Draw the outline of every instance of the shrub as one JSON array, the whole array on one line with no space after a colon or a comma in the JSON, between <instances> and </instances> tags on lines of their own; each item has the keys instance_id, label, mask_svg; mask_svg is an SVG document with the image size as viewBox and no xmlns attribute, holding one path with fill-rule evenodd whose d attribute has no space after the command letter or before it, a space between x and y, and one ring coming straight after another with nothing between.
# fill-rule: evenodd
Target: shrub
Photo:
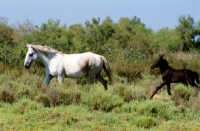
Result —
<instances>
[{"instance_id":1,"label":"shrub","mask_svg":"<svg viewBox=\"0 0 200 131\"><path fill-rule=\"evenodd\" d=\"M120 120L118 116L117 117L115 113L108 113L104 114L100 113L102 114L98 114L97 119L98 123L99 121L98 125L109 125L116 124L116 123L120 124Z\"/></svg>"},{"instance_id":2,"label":"shrub","mask_svg":"<svg viewBox=\"0 0 200 131\"><path fill-rule=\"evenodd\" d=\"M195 113L199 113L200 111L200 103L199 105L200 101L200 94L196 95L198 96L193 97L189 100L188 107L192 108L190 109Z\"/></svg>"},{"instance_id":3,"label":"shrub","mask_svg":"<svg viewBox=\"0 0 200 131\"><path fill-rule=\"evenodd\" d=\"M171 98L174 102L176 105L183 105L183 104L187 103L194 94L194 88L188 88L182 84L179 84L175 87L174 92Z\"/></svg>"},{"instance_id":4,"label":"shrub","mask_svg":"<svg viewBox=\"0 0 200 131\"><path fill-rule=\"evenodd\" d=\"M117 95L114 95L107 91L101 89L97 90L99 89L95 90L92 91L94 92L89 92L89 94L85 93L82 98L82 102L87 105L90 109L95 110L101 110L107 112L108 112L115 108L116 107L121 107L123 104L124 103L122 98Z\"/></svg>"},{"instance_id":5,"label":"shrub","mask_svg":"<svg viewBox=\"0 0 200 131\"><path fill-rule=\"evenodd\" d=\"M65 90L62 90L59 95L60 95L60 103L65 104L63 105L68 105L73 103L76 104L76 103L80 103L81 99L81 92L77 90L73 89L69 89Z\"/></svg>"},{"instance_id":6,"label":"shrub","mask_svg":"<svg viewBox=\"0 0 200 131\"><path fill-rule=\"evenodd\" d=\"M0 101L8 103L12 103L16 101L16 99L14 95L15 94L11 92L13 91L7 89L4 89L0 90Z\"/></svg>"},{"instance_id":7,"label":"shrub","mask_svg":"<svg viewBox=\"0 0 200 131\"><path fill-rule=\"evenodd\" d=\"M57 87L49 87L51 88L44 89L42 94L42 92L40 92L34 99L37 101L43 103L43 105L47 107L54 106L62 104L65 105L69 105L73 103L74 104L80 103L81 99L81 92L75 89L65 89Z\"/></svg>"},{"instance_id":8,"label":"shrub","mask_svg":"<svg viewBox=\"0 0 200 131\"><path fill-rule=\"evenodd\" d=\"M149 90L146 88L144 88L141 86L134 85L132 88L131 93L132 91L132 99L135 100L139 100L139 101L147 99L149 97L147 91Z\"/></svg>"},{"instance_id":9,"label":"shrub","mask_svg":"<svg viewBox=\"0 0 200 131\"><path fill-rule=\"evenodd\" d=\"M148 129L154 126L157 126L158 124L158 122L156 121L157 120L151 117L141 116L137 118L136 118L131 121L132 124L137 126L138 127L148 128Z\"/></svg>"},{"instance_id":10,"label":"shrub","mask_svg":"<svg viewBox=\"0 0 200 131\"><path fill-rule=\"evenodd\" d=\"M147 98L149 96L145 95L147 94L145 90L141 87L139 86L135 86L129 85L131 86L127 86L120 84L116 84L114 88L113 89L113 94L119 95L120 96L124 98L122 99L126 102L129 102L133 100L143 100Z\"/></svg>"},{"instance_id":11,"label":"shrub","mask_svg":"<svg viewBox=\"0 0 200 131\"><path fill-rule=\"evenodd\" d=\"M131 101L131 102L123 104L120 108L118 108L114 109L114 112L119 113L133 113L131 114L136 113L137 113L137 108L140 103L139 101Z\"/></svg>"},{"instance_id":12,"label":"shrub","mask_svg":"<svg viewBox=\"0 0 200 131\"><path fill-rule=\"evenodd\" d=\"M141 72L144 72L145 70L145 69L139 62L139 61L128 62L123 59L119 59L114 65L113 63L112 69L113 67L113 72L116 72L119 76L124 77L128 78L127 79L128 84L129 83L139 78L142 78Z\"/></svg>"},{"instance_id":13,"label":"shrub","mask_svg":"<svg viewBox=\"0 0 200 131\"><path fill-rule=\"evenodd\" d=\"M31 89L29 88L25 85L21 83L18 83L18 84L15 90L16 90L15 93L16 97L20 98L25 97L30 97L30 95Z\"/></svg>"},{"instance_id":14,"label":"shrub","mask_svg":"<svg viewBox=\"0 0 200 131\"><path fill-rule=\"evenodd\" d=\"M35 100L41 103L46 107L50 107L50 101L48 95L43 93L41 93L35 97Z\"/></svg>"},{"instance_id":15,"label":"shrub","mask_svg":"<svg viewBox=\"0 0 200 131\"><path fill-rule=\"evenodd\" d=\"M115 87L113 89L113 94L118 95L122 97L124 96L124 92L127 86L126 86L123 84L115 84Z\"/></svg>"},{"instance_id":16,"label":"shrub","mask_svg":"<svg viewBox=\"0 0 200 131\"><path fill-rule=\"evenodd\" d=\"M16 104L15 102L13 106L13 111L14 113L18 113L23 114L28 112L31 111L37 110L42 108L44 106L41 104L36 102L29 99L23 99L19 100Z\"/></svg>"},{"instance_id":17,"label":"shrub","mask_svg":"<svg viewBox=\"0 0 200 131\"><path fill-rule=\"evenodd\" d=\"M49 88L48 88L46 93L47 93L49 100L51 106L55 106L60 104L60 94L59 96L60 92L60 89L55 87L51 87Z\"/></svg>"},{"instance_id":18,"label":"shrub","mask_svg":"<svg viewBox=\"0 0 200 131\"><path fill-rule=\"evenodd\" d=\"M174 107L173 105L169 105L166 101L166 103L162 101L158 100L147 100L138 105L136 111L140 114L147 116L161 117L166 120L168 120L172 119L175 114L177 111Z\"/></svg>"}]
</instances>

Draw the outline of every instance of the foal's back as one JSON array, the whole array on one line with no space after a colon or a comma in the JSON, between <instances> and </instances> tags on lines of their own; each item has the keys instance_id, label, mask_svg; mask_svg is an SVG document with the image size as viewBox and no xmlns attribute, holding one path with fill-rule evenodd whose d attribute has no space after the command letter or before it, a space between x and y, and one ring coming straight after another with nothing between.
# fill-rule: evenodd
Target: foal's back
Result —
<instances>
[{"instance_id":1,"label":"foal's back","mask_svg":"<svg viewBox=\"0 0 200 131\"><path fill-rule=\"evenodd\" d=\"M180 82L187 85L188 84L193 85L193 84L195 81L195 79L198 79L198 75L197 72L187 69L171 69L170 74L171 78L171 82L177 83Z\"/></svg>"}]
</instances>

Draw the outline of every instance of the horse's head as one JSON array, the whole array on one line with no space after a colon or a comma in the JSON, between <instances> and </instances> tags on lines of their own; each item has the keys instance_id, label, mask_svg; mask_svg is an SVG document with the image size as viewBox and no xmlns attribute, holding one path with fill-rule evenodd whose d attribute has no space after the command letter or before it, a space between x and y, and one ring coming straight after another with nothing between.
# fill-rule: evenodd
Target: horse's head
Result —
<instances>
[{"instance_id":1,"label":"horse's head","mask_svg":"<svg viewBox=\"0 0 200 131\"><path fill-rule=\"evenodd\" d=\"M150 67L153 69L159 66L159 65L161 61L162 59L163 61L163 58L164 54L158 56L160 57L154 61L153 64L152 63Z\"/></svg>"},{"instance_id":2,"label":"horse's head","mask_svg":"<svg viewBox=\"0 0 200 131\"><path fill-rule=\"evenodd\" d=\"M28 51L26 55L24 63L24 67L29 68L30 68L30 66L34 60L35 61L37 58L37 53L35 49L34 49L32 45L28 44L26 46L28 49Z\"/></svg>"}]
</instances>

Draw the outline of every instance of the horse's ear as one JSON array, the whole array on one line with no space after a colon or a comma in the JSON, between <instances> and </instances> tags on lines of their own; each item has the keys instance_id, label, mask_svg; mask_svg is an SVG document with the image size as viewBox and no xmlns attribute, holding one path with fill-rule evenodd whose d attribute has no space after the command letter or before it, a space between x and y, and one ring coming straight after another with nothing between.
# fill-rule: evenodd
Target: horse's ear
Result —
<instances>
[{"instance_id":1,"label":"horse's ear","mask_svg":"<svg viewBox=\"0 0 200 131\"><path fill-rule=\"evenodd\" d=\"M28 45L30 44L26 44L24 47L24 48L28 48L29 46Z\"/></svg>"},{"instance_id":2,"label":"horse's ear","mask_svg":"<svg viewBox=\"0 0 200 131\"><path fill-rule=\"evenodd\" d=\"M32 48L34 47L30 44L26 44L26 47L28 48Z\"/></svg>"}]
</instances>

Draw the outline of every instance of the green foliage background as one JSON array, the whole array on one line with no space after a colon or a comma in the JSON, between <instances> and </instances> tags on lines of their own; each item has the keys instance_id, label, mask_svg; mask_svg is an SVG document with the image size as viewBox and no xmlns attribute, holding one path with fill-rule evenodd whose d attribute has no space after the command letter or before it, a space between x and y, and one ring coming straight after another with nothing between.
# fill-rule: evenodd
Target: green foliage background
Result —
<instances>
[{"instance_id":1,"label":"green foliage background","mask_svg":"<svg viewBox=\"0 0 200 131\"><path fill-rule=\"evenodd\" d=\"M115 24L109 16L100 22L100 18L96 18L86 21L84 25L80 24L76 24L68 26L60 24L60 20L49 20L41 25L34 25L29 19L22 23L17 23L9 26L7 17L0 17L0 116L0 128L6 130L107 130L130 130L134 129L139 130L169 130L173 129L178 130L197 130L199 126L200 111L199 110L200 95L196 95L195 91L180 84L172 84L173 96L168 98L165 86L159 93L160 97L151 101L148 99L154 88L161 82L159 69L150 70L151 63L157 58L160 53L164 53L171 66L175 68L188 68L196 71L200 74L200 58L199 54L200 44L200 21L196 22L191 16L181 16L178 20L178 25L173 29L163 28L156 32L146 26L140 19L136 17L130 18L121 18ZM66 79L64 85L59 85L56 79L53 79L49 86L44 85L45 74L43 65L40 60L36 61L29 70L24 69L23 64L27 49L23 47L28 43L32 43L37 44L50 46L65 53L78 53L90 51L99 54L104 55L110 64L114 79L114 84L108 86L109 90L105 92L101 84L87 85L86 79ZM19 121L14 120L16 117Z\"/></svg>"}]
</instances>

